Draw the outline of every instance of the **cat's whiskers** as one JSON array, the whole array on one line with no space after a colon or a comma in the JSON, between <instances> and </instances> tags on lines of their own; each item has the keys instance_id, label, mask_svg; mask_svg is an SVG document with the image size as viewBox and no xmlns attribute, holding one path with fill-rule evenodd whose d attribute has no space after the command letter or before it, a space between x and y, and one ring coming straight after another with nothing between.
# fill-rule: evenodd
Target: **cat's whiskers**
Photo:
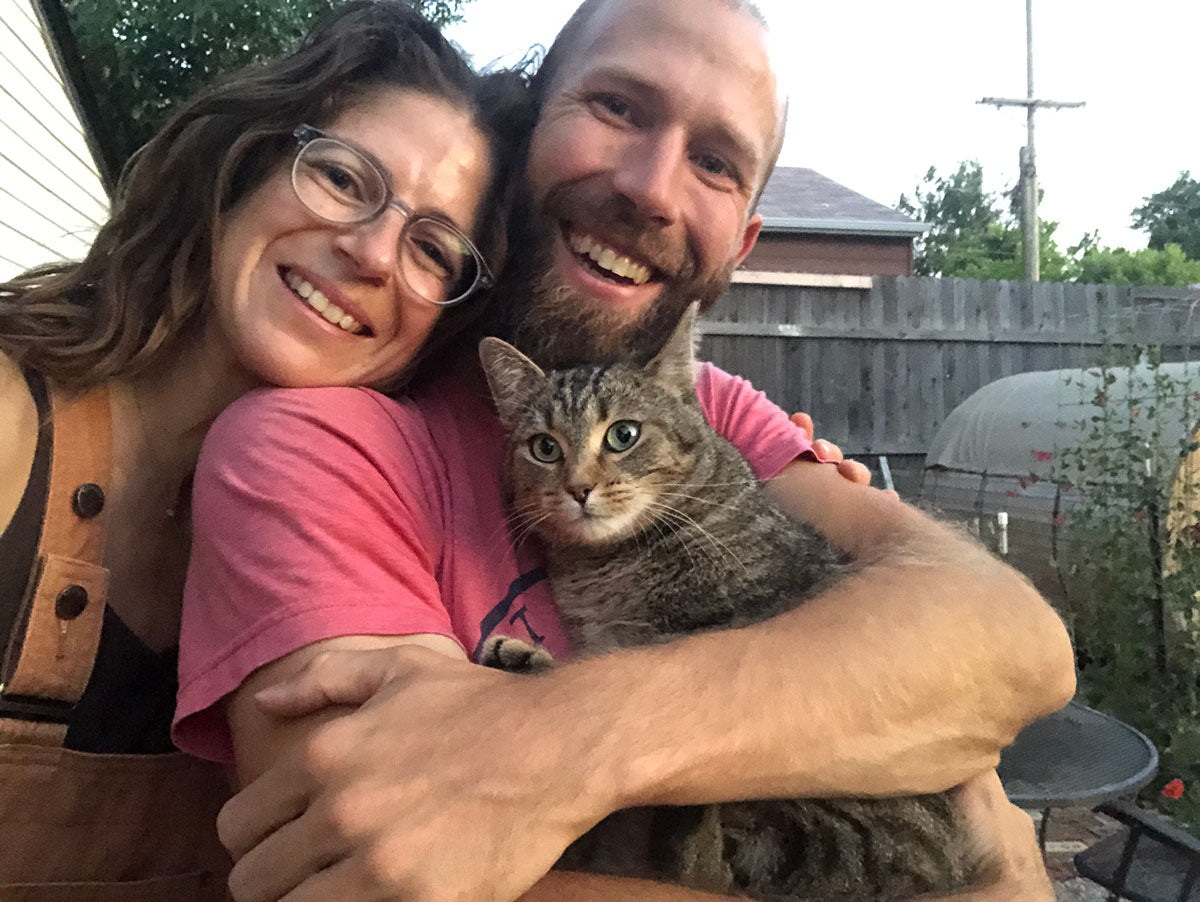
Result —
<instances>
[{"instance_id":1,"label":"cat's whiskers","mask_svg":"<svg viewBox=\"0 0 1200 902\"><path fill-rule=\"evenodd\" d=\"M652 501L645 507L645 513L650 517L650 524L655 527L664 542L669 541L671 536L679 536L679 543L694 568L697 563L689 543L680 534L678 529L665 530L663 525L686 525L675 519L675 511L656 504Z\"/></svg>"},{"instance_id":2,"label":"cat's whiskers","mask_svg":"<svg viewBox=\"0 0 1200 902\"><path fill-rule=\"evenodd\" d=\"M670 527L670 537L674 537L695 568L696 558L693 553L699 554L710 563L719 567L723 564L723 557L728 554L727 549L716 547L714 552L713 543L710 536L705 535L701 530L699 537L709 540L705 542L690 542L689 537L694 530L689 528L691 524L675 510L660 510L658 513L659 523Z\"/></svg>"},{"instance_id":3,"label":"cat's whiskers","mask_svg":"<svg viewBox=\"0 0 1200 902\"><path fill-rule=\"evenodd\" d=\"M554 511L547 508L542 502L542 498L532 498L518 505L514 504L511 510L506 514L506 523L514 548L518 547L539 525L554 517Z\"/></svg>"},{"instance_id":4,"label":"cat's whiskers","mask_svg":"<svg viewBox=\"0 0 1200 902\"><path fill-rule=\"evenodd\" d=\"M511 530L520 527L531 515L543 512L544 506L536 499L532 499L519 503L513 503L505 513L505 525Z\"/></svg>"},{"instance_id":5,"label":"cat's whiskers","mask_svg":"<svg viewBox=\"0 0 1200 902\"><path fill-rule=\"evenodd\" d=\"M741 480L730 482L682 482L678 483L656 482L653 485L670 488L694 488L701 489L713 487L740 487L755 488L760 484L753 480Z\"/></svg>"},{"instance_id":6,"label":"cat's whiskers","mask_svg":"<svg viewBox=\"0 0 1200 902\"><path fill-rule=\"evenodd\" d=\"M535 532L538 526L552 516L549 512L544 512L540 517L526 519L517 532L512 533L513 548L518 548L530 534Z\"/></svg>"},{"instance_id":7,"label":"cat's whiskers","mask_svg":"<svg viewBox=\"0 0 1200 902\"><path fill-rule=\"evenodd\" d=\"M652 501L647 506L657 511L660 515L664 515L690 526L716 549L724 554L745 571L747 569L745 564L737 554L724 542L719 539L697 521L681 510L664 502ZM687 548L687 543L683 542L684 547Z\"/></svg>"},{"instance_id":8,"label":"cat's whiskers","mask_svg":"<svg viewBox=\"0 0 1200 902\"><path fill-rule=\"evenodd\" d=\"M697 496L678 492L658 492L659 497L680 498L713 507L724 508L735 510L739 508L738 504L731 502L722 502L714 501Z\"/></svg>"}]
</instances>

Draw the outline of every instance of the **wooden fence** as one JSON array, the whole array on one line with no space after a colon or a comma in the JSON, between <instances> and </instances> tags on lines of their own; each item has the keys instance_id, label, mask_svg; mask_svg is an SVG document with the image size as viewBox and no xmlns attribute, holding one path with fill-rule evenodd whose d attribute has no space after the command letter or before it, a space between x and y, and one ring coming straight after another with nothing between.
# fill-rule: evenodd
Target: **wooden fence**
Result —
<instances>
[{"instance_id":1,"label":"wooden fence","mask_svg":"<svg viewBox=\"0 0 1200 902\"><path fill-rule=\"evenodd\" d=\"M1200 329L1200 291L1050 283L1031 283L909 277L875 277L870 288L735 284L701 322L701 356L749 379L786 410L811 412L821 435L839 443L849 455L923 455L949 411L984 384L1014 373L1094 365L1107 343L1160 343L1168 359L1187 359Z\"/></svg>"}]
</instances>

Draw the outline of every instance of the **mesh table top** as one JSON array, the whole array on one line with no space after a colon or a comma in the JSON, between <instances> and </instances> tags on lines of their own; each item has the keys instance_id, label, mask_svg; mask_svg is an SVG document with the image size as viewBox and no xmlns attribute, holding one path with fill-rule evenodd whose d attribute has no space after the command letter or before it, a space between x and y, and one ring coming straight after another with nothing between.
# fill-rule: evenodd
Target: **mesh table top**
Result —
<instances>
[{"instance_id":1,"label":"mesh table top","mask_svg":"<svg viewBox=\"0 0 1200 902\"><path fill-rule=\"evenodd\" d=\"M1003 751L998 771L1009 799L1018 806L1031 809L1070 806L1093 807L1111 799L1136 793L1152 779L1158 767L1158 754L1152 743L1139 731L1117 719L1072 701L1064 708L1027 726L1011 746Z\"/></svg>"}]
</instances>

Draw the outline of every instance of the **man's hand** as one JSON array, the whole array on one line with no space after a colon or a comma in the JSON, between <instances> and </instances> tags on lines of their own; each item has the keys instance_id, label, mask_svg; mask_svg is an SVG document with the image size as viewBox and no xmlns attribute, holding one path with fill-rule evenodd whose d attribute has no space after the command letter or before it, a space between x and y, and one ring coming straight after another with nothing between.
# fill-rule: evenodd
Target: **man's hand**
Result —
<instances>
[{"instance_id":1,"label":"man's hand","mask_svg":"<svg viewBox=\"0 0 1200 902\"><path fill-rule=\"evenodd\" d=\"M810 415L801 412L792 414L790 418L793 424L806 433L813 446L813 450L821 461L835 463L839 474L851 482L868 486L871 481L870 469L859 461L845 459L841 450L838 446L824 439L814 439L814 424Z\"/></svg>"},{"instance_id":2,"label":"man's hand","mask_svg":"<svg viewBox=\"0 0 1200 902\"><path fill-rule=\"evenodd\" d=\"M500 826L529 831L513 842L521 847L520 861L499 861L502 852L484 836L497 825L495 818L475 817L475 794L467 790L448 811L425 815L421 798L403 796L400 786L403 763L427 744L405 741L419 739L420 710L433 712L447 688L500 698L510 677L482 668L474 668L482 682L460 681L456 670L439 676L428 698L413 683L437 670L437 657L402 648L367 652L326 652L292 677L255 694L263 710L280 717L300 717L336 705L356 706L379 697L362 712L376 719L357 724L335 743L332 756L319 738L298 758L289 759L228 803L219 823L223 840L240 861L233 880L239 902L280 898L282 883L299 887L287 901L324 898L324 893L349 892L366 899L397 898L394 888L410 877L399 870L429 864L423 894L399 895L405 899L504 899L480 889L464 890L439 881L436 867L452 867L456 877L481 880L481 887L534 857L536 827L529 827L525 810L515 809L499 819ZM980 846L994 855L1001 874L992 884L951 898L956 902L1051 902L1053 895L1029 817L1007 801L995 771L989 771L959 787L955 795ZM580 827L575 826L541 838L542 856L512 886L546 870ZM449 848L437 848L432 858L388 851L406 844L409 833L433 843L441 828L451 830ZM481 749L487 760L485 782L493 781L512 731L483 730L496 740ZM414 793L443 791L435 769L418 768L419 778L405 782ZM315 844L301 870L289 870L284 863L306 844ZM557 898L553 879L532 890L527 899ZM386 732L387 716L399 717L398 737ZM532 749L527 756L530 767L513 772L514 779L534 773ZM567 768L545 784L546 793L565 778ZM607 898L597 886L586 885L596 898ZM557 882L584 879L573 875L557 875ZM527 797L512 804L539 807ZM419 701L417 710L405 712L404 706ZM338 864L318 874L323 862ZM480 847L490 858L471 856ZM454 742L447 722L446 743ZM440 762L445 752L430 752ZM468 856L465 866L454 855Z\"/></svg>"},{"instance_id":3,"label":"man's hand","mask_svg":"<svg viewBox=\"0 0 1200 902\"><path fill-rule=\"evenodd\" d=\"M327 652L315 658L281 692L265 693L264 700L273 712L291 714L370 699L361 709L320 725L226 805L217 821L220 837L237 862L229 883L237 902L368 900L507 902L520 896L550 869L567 845L609 811L601 804L594 804L572 775L585 773L590 736L560 735L555 746L556 725L540 723L538 678L512 676L419 648L403 646L372 651ZM576 758L584 767L562 768L562 755Z\"/></svg>"},{"instance_id":4,"label":"man's hand","mask_svg":"<svg viewBox=\"0 0 1200 902\"><path fill-rule=\"evenodd\" d=\"M992 854L999 871L998 877L988 885L969 892L945 897L921 897L924 902L1052 902L1055 897L1053 886L1047 874L1030 817L1008 801L995 771L989 771L960 786L954 794L965 817L967 826L983 850Z\"/></svg>"}]
</instances>

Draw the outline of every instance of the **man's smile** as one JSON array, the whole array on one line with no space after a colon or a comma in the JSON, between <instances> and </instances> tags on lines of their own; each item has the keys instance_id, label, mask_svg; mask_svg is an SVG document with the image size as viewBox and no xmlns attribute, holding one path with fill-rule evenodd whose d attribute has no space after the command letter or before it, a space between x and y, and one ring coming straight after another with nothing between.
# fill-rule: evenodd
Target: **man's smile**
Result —
<instances>
[{"instance_id":1,"label":"man's smile","mask_svg":"<svg viewBox=\"0 0 1200 902\"><path fill-rule=\"evenodd\" d=\"M567 225L564 230L567 242L575 255L598 271L600 275L620 284L642 285L649 281L652 275L651 267L635 260L630 256L592 235Z\"/></svg>"}]
</instances>

